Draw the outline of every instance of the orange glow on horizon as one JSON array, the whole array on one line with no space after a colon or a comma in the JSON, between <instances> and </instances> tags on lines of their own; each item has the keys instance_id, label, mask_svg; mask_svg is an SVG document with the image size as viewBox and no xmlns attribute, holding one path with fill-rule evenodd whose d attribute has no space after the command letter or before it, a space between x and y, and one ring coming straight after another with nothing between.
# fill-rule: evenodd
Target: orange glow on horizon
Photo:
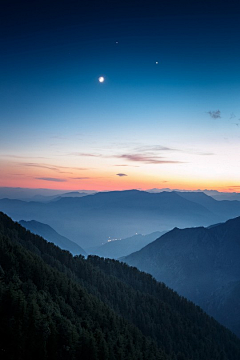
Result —
<instances>
[{"instance_id":1,"label":"orange glow on horizon","mask_svg":"<svg viewBox=\"0 0 240 360\"><path fill-rule=\"evenodd\" d=\"M62 182L38 180L34 179L27 179L25 178L19 179L10 178L6 181L0 181L0 187L15 187L35 189L44 189L74 191L84 189L84 190L107 191L116 191L136 189L142 190L157 189L162 189L167 188L171 190L185 190L194 191L198 190L202 191L207 190L216 190L220 192L240 192L240 186L236 185L223 184L211 182L212 183L200 183L200 184L182 181L167 182L153 182L149 179L146 181L139 179L128 179L126 180L122 178L118 179L98 179L84 180L76 182L68 181Z\"/></svg>"},{"instance_id":2,"label":"orange glow on horizon","mask_svg":"<svg viewBox=\"0 0 240 360\"><path fill-rule=\"evenodd\" d=\"M5 161L1 161L1 172L0 187L16 187L36 189L45 189L73 191L84 189L84 190L105 191L137 189L146 190L155 188L162 189L164 188L194 191L195 190L216 190L220 192L240 192L240 187L233 179L232 183L224 178L218 181L213 177L206 178L202 175L201 179L196 173L191 176L179 173L177 177L174 173L170 173L170 167L160 167L165 170L163 171L158 168L158 172L153 168L147 166L143 167L122 167L106 166L102 168L91 168L87 169L68 166L55 165L42 163L28 163Z\"/></svg>"}]
</instances>

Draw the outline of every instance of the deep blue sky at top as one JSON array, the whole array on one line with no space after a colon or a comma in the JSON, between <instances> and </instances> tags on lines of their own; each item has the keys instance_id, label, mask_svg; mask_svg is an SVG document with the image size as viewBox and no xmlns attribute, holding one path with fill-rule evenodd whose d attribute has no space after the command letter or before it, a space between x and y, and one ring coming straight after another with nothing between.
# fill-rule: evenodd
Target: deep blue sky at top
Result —
<instances>
[{"instance_id":1,"label":"deep blue sky at top","mask_svg":"<svg viewBox=\"0 0 240 360\"><path fill-rule=\"evenodd\" d=\"M5 86L14 82L15 92L18 84L42 85L45 91L63 87L66 95L67 89L89 84L89 73L94 82L95 75L104 74L110 79L114 78L116 86L127 85L153 85L159 81L155 71L160 71L163 84L193 84L197 82L199 86L214 82L229 83L238 83L240 50L239 41L239 8L236 1L142 1L90 1L82 0L80 1L34 1L30 2L20 1L16 2L6 1L1 10L1 77ZM160 65L157 69L146 64L153 64L158 60ZM225 71L219 76L218 70L223 68L226 63ZM7 98L6 105L12 100ZM119 42L117 47L115 41Z\"/></svg>"},{"instance_id":2,"label":"deep blue sky at top","mask_svg":"<svg viewBox=\"0 0 240 360\"><path fill-rule=\"evenodd\" d=\"M2 1L0 17L0 116L1 130L0 139L4 155L32 151L37 144L36 133L43 136L38 141L48 147L47 134L59 136L66 135L70 138L76 133L90 134L96 130L98 135L103 138L106 134L112 139L116 139L116 134L133 133L139 127L138 138L145 135L149 146L157 130L165 135L159 141L164 146L174 146L169 139L169 123L173 128L178 124L178 133L191 131L191 126L202 117L203 133L208 131L209 116L205 113L220 109L229 120L232 112L237 121L240 117L238 113L240 69L239 65L240 53L240 6L238 1L186 1L134 0L124 1L114 0L92 1L88 0L74 1ZM104 86L99 86L97 79L102 74L106 79ZM39 147L35 152L40 156Z\"/></svg>"}]
</instances>

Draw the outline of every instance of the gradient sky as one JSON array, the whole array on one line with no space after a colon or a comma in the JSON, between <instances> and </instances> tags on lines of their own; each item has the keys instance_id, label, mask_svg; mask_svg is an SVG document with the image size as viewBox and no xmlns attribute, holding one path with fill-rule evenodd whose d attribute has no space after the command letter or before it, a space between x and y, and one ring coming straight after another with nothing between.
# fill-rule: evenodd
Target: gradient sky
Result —
<instances>
[{"instance_id":1,"label":"gradient sky","mask_svg":"<svg viewBox=\"0 0 240 360\"><path fill-rule=\"evenodd\" d=\"M84 189L105 190L139 188L215 189L225 191L240 191L240 45L240 7L237 1L131 1L40 1L27 2L23 0L15 3L6 1L0 16L1 73L0 78L0 186L63 189ZM105 83L98 83L98 76L105 76Z\"/></svg>"}]
</instances>

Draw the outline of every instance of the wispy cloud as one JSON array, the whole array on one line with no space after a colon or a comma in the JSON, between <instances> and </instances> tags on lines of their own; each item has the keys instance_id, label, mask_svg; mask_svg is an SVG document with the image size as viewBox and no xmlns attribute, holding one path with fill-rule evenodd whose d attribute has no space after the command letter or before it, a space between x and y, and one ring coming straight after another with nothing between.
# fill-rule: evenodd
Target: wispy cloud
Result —
<instances>
[{"instance_id":1,"label":"wispy cloud","mask_svg":"<svg viewBox=\"0 0 240 360\"><path fill-rule=\"evenodd\" d=\"M92 179L89 177L71 177L71 179L78 180L83 180Z\"/></svg>"},{"instance_id":2,"label":"wispy cloud","mask_svg":"<svg viewBox=\"0 0 240 360\"><path fill-rule=\"evenodd\" d=\"M123 177L128 176L128 175L123 173L119 173L115 175L118 175L116 176Z\"/></svg>"},{"instance_id":3,"label":"wispy cloud","mask_svg":"<svg viewBox=\"0 0 240 360\"><path fill-rule=\"evenodd\" d=\"M18 173L14 173L11 175L16 176L22 176L26 177L26 174Z\"/></svg>"},{"instance_id":4,"label":"wispy cloud","mask_svg":"<svg viewBox=\"0 0 240 360\"><path fill-rule=\"evenodd\" d=\"M133 162L140 162L156 164L167 163L175 163L179 161L171 161L163 160L161 159L163 158L155 156L152 152L151 154L147 151L146 150L146 154L135 154L137 153L130 154L112 155L108 155L89 153L72 153L72 155L81 156L95 157L108 158L115 158L129 160ZM127 164L122 164L120 165L113 165L116 166L131 166Z\"/></svg>"},{"instance_id":5,"label":"wispy cloud","mask_svg":"<svg viewBox=\"0 0 240 360\"><path fill-rule=\"evenodd\" d=\"M139 152L144 152L148 151L146 152L152 151L156 152L161 151L182 151L174 148L170 148L165 146L159 145L148 145L150 146L145 145L144 146L140 146L134 149Z\"/></svg>"},{"instance_id":6,"label":"wispy cloud","mask_svg":"<svg viewBox=\"0 0 240 360\"><path fill-rule=\"evenodd\" d=\"M202 152L198 151L195 149L180 149L172 148L160 145L155 145L151 146L142 146L134 149L136 152L150 156L159 156L159 152L174 152L191 154L204 155L215 155L212 153Z\"/></svg>"},{"instance_id":7,"label":"wispy cloud","mask_svg":"<svg viewBox=\"0 0 240 360\"><path fill-rule=\"evenodd\" d=\"M22 164L27 167L32 167L46 169L54 171L58 173L72 174L73 172L70 170L81 170L79 171L85 170L89 170L89 168L68 167L64 166L52 165L50 164L40 163L32 163L28 162Z\"/></svg>"},{"instance_id":8,"label":"wispy cloud","mask_svg":"<svg viewBox=\"0 0 240 360\"><path fill-rule=\"evenodd\" d=\"M44 164L32 163L25 163L22 165L29 167L34 167L46 169L55 171L59 171L59 168L55 166L51 165Z\"/></svg>"},{"instance_id":9,"label":"wispy cloud","mask_svg":"<svg viewBox=\"0 0 240 360\"><path fill-rule=\"evenodd\" d=\"M133 148L129 150L125 153L116 154L108 153L109 154L89 152L91 153L75 152L69 154L69 155L82 157L88 157L110 159L120 159L128 161L137 163L154 164L176 164L187 163L184 161L177 160L169 158L164 155L174 153L180 153L195 154L205 156L211 156L215 153L197 151L196 149L179 149L161 145L142 145L138 144L138 146ZM128 166L133 167L139 165L123 164L116 164L112 166L124 167Z\"/></svg>"},{"instance_id":10,"label":"wispy cloud","mask_svg":"<svg viewBox=\"0 0 240 360\"><path fill-rule=\"evenodd\" d=\"M184 162L172 160L167 160L162 157L160 157L152 155L152 156L144 154L123 154L115 157L125 159L130 161L139 162L150 164L169 164L178 163L182 163Z\"/></svg>"},{"instance_id":11,"label":"wispy cloud","mask_svg":"<svg viewBox=\"0 0 240 360\"><path fill-rule=\"evenodd\" d=\"M76 152L73 152L68 154L70 156L88 157L102 157L102 155L101 154L87 153Z\"/></svg>"},{"instance_id":12,"label":"wispy cloud","mask_svg":"<svg viewBox=\"0 0 240 360\"><path fill-rule=\"evenodd\" d=\"M216 119L221 118L221 111L219 110L215 110L217 111L210 111L206 112L210 115L211 118Z\"/></svg>"},{"instance_id":13,"label":"wispy cloud","mask_svg":"<svg viewBox=\"0 0 240 360\"><path fill-rule=\"evenodd\" d=\"M65 182L68 180L64 179L55 178L47 177L41 177L39 178L37 177L34 179L47 181L58 182Z\"/></svg>"},{"instance_id":14,"label":"wispy cloud","mask_svg":"<svg viewBox=\"0 0 240 360\"><path fill-rule=\"evenodd\" d=\"M140 162L150 164L167 164L182 163L182 161L171 160L167 160L165 157L159 156L159 152L172 151L182 151L176 149L160 145L142 145L144 146L139 146L133 149L131 153L117 155L111 154L107 155L98 153L87 153L77 152L71 153L68 155L81 156L89 157L110 158L115 158L127 160L133 162ZM117 166L131 166L127 164L121 165L114 165ZM115 175L122 176L117 174Z\"/></svg>"},{"instance_id":15,"label":"wispy cloud","mask_svg":"<svg viewBox=\"0 0 240 360\"><path fill-rule=\"evenodd\" d=\"M24 160L29 159L49 159L46 157L41 157L37 156L39 157L33 156L35 157L31 156L24 156L12 154L8 154L4 155L1 155L8 158L19 159L26 159Z\"/></svg>"},{"instance_id":16,"label":"wispy cloud","mask_svg":"<svg viewBox=\"0 0 240 360\"><path fill-rule=\"evenodd\" d=\"M83 157L104 158L115 158L137 163L137 162L141 163L150 164L176 164L187 163L184 161L175 160L165 158L166 153L187 153L200 155L207 156L214 155L213 153L207 152L200 152L194 149L184 150L161 145L142 145L138 144L138 147L132 148L129 152L120 154L113 154L109 153L109 154L98 153L90 152L92 153L77 152L73 152L68 155ZM138 165L122 164L116 164L114 165L119 167L124 166L136 166ZM217 114L219 110L217 110L215 115L217 118ZM213 112L210 113L214 116Z\"/></svg>"}]
</instances>

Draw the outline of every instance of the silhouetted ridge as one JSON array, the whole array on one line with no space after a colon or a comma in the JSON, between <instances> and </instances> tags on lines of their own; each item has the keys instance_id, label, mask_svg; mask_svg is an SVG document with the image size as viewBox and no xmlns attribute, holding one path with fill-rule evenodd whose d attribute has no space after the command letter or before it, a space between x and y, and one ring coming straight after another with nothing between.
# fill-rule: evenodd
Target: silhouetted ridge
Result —
<instances>
[{"instance_id":1,"label":"silhouetted ridge","mask_svg":"<svg viewBox=\"0 0 240 360\"><path fill-rule=\"evenodd\" d=\"M136 327L117 315L106 305L88 292L67 266L67 261L78 266L84 261L82 257L73 258L68 252L64 251L25 230L19 225L15 224L8 218L1 213L0 218L0 305L1 326L0 331L0 349L1 359L32 359L63 359L89 359L93 360L108 359L139 359L144 358L168 360L168 356L159 350L152 340L145 338ZM92 268L88 266L88 275L90 275ZM58 255L57 259L49 253ZM47 264L46 259L52 264Z\"/></svg>"},{"instance_id":2,"label":"silhouetted ridge","mask_svg":"<svg viewBox=\"0 0 240 360\"><path fill-rule=\"evenodd\" d=\"M236 297L239 292L240 272L240 217L206 228L202 227L182 229L176 228L162 236L139 251L128 256L122 259L127 263L151 274L159 281L163 281L170 287L202 307L207 312L240 336L240 317L236 317L236 314L240 314L240 303L236 301ZM234 304L235 314L232 312L231 303Z\"/></svg>"},{"instance_id":3,"label":"silhouetted ridge","mask_svg":"<svg viewBox=\"0 0 240 360\"><path fill-rule=\"evenodd\" d=\"M86 260L81 256L73 256L68 252L62 250L38 236L32 234L1 213L0 218L0 299L1 307L0 350L6 359L88 359L94 360L109 359L190 360L215 359L236 360L240 355L240 342L234 335L205 314L202 310L178 295L161 283L156 282L152 277L117 261L91 256Z\"/></svg>"},{"instance_id":4,"label":"silhouetted ridge","mask_svg":"<svg viewBox=\"0 0 240 360\"><path fill-rule=\"evenodd\" d=\"M41 236L46 240L53 243L61 248L61 249L70 251L73 255L86 255L86 252L78 245L76 243L65 237L56 232L53 228L46 224L41 223L34 220L28 221L21 220L19 223L24 227L32 232L37 235Z\"/></svg>"},{"instance_id":5,"label":"silhouetted ridge","mask_svg":"<svg viewBox=\"0 0 240 360\"><path fill-rule=\"evenodd\" d=\"M149 193L144 191L132 190L127 191L121 191L103 192L81 197L61 197L60 199L45 203L29 202L0 199L0 210L6 213L15 220L35 220L49 225L62 235L72 240L85 249L102 245L110 238L120 239L127 238L136 234L148 234L157 231L167 231L175 226L180 228L194 226L208 226L212 224L228 220L234 214L235 216L240 215L240 203L234 204L230 201L226 203L215 201L214 210L208 208L208 203L205 205L187 199L177 193L173 192Z\"/></svg>"}]
</instances>

